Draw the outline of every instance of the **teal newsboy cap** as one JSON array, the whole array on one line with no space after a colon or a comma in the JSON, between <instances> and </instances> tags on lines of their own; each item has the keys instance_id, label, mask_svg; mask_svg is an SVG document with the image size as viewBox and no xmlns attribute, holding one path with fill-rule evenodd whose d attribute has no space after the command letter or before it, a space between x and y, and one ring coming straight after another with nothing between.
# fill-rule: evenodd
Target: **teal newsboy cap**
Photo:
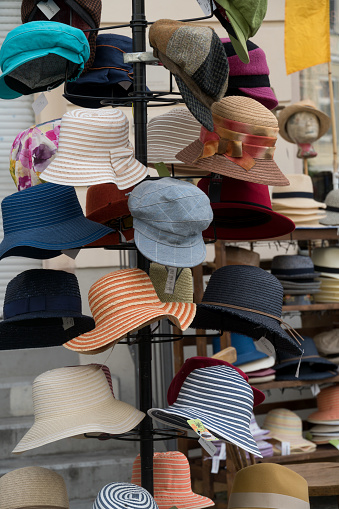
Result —
<instances>
[{"instance_id":1,"label":"teal newsboy cap","mask_svg":"<svg viewBox=\"0 0 339 509\"><path fill-rule=\"evenodd\" d=\"M0 99L11 99L55 88L64 82L67 68L67 80L75 80L83 71L85 62L90 58L90 48L86 36L81 30L62 23L47 21L32 21L19 26L8 33L0 49L0 65L2 72L0 76Z\"/></svg>"}]
</instances>

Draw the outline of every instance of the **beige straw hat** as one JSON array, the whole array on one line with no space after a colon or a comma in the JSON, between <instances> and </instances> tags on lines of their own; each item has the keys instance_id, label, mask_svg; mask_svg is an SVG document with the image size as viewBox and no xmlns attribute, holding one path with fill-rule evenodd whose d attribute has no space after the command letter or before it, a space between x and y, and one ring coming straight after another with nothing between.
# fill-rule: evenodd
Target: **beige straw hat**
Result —
<instances>
[{"instance_id":1,"label":"beige straw hat","mask_svg":"<svg viewBox=\"0 0 339 509\"><path fill-rule=\"evenodd\" d=\"M36 466L29 466L11 471L7 473L0 478L0 509L48 509L69 509L69 503L65 481L60 475L53 471L48 469Z\"/></svg>"},{"instance_id":2,"label":"beige straw hat","mask_svg":"<svg viewBox=\"0 0 339 509\"><path fill-rule=\"evenodd\" d=\"M173 293L168 293L165 291L168 274L168 267L153 262L150 266L149 275L155 290L161 302L180 302L193 303L193 282L191 269L187 268L177 269L176 281L174 291Z\"/></svg>"},{"instance_id":3,"label":"beige straw hat","mask_svg":"<svg viewBox=\"0 0 339 509\"><path fill-rule=\"evenodd\" d=\"M274 114L260 103L250 97L228 96L213 104L211 108L214 122L214 132L212 133L201 127L199 139L190 144L176 155L177 159L189 165L195 165L199 169L224 175L240 180L268 185L287 186L289 182L273 160L273 156L278 133L278 123Z\"/></svg>"},{"instance_id":4,"label":"beige straw hat","mask_svg":"<svg viewBox=\"0 0 339 509\"><path fill-rule=\"evenodd\" d=\"M283 207L293 209L303 209L326 208L325 203L315 201L313 197L313 185L311 177L309 175L299 174L289 174L285 176L289 179L289 185L285 187L277 186L274 187L272 193L272 209L275 210L275 206ZM278 210L281 212L281 208Z\"/></svg>"},{"instance_id":5,"label":"beige straw hat","mask_svg":"<svg viewBox=\"0 0 339 509\"><path fill-rule=\"evenodd\" d=\"M176 107L161 115L151 118L147 127L147 156L150 167L154 167L154 164L162 162L166 164L171 171L171 165L174 165L175 175L208 175L208 171L202 171L194 166L186 165L176 159L175 155L189 144L199 138L201 125L190 112L186 107Z\"/></svg>"},{"instance_id":6,"label":"beige straw hat","mask_svg":"<svg viewBox=\"0 0 339 509\"><path fill-rule=\"evenodd\" d=\"M287 122L292 115L296 113L305 112L313 113L317 117L319 121L319 138L323 136L329 129L331 120L326 114L316 108L316 106L311 100L307 99L295 103L291 105L284 108L280 113L278 118L279 128L279 132L282 137L288 142L295 143L289 136L287 130Z\"/></svg>"},{"instance_id":7,"label":"beige straw hat","mask_svg":"<svg viewBox=\"0 0 339 509\"><path fill-rule=\"evenodd\" d=\"M320 247L313 249L311 258L314 264L314 269L318 272L323 276L334 279L339 280L339 250L338 246L332 246L328 247Z\"/></svg>"},{"instance_id":8,"label":"beige straw hat","mask_svg":"<svg viewBox=\"0 0 339 509\"><path fill-rule=\"evenodd\" d=\"M73 186L85 186L106 183L115 183L120 190L126 189L143 180L148 175L148 169L134 157L133 147L129 141L129 121L123 112L118 109L105 110L89 109L75 109L64 114L61 122L58 151L56 157L43 172L43 180L57 184Z\"/></svg>"},{"instance_id":9,"label":"beige straw hat","mask_svg":"<svg viewBox=\"0 0 339 509\"><path fill-rule=\"evenodd\" d=\"M105 374L99 366L91 365L85 365L60 368L48 371L40 375L34 380L32 392L35 421L31 428L24 436L15 448L12 453L20 453L64 438L76 436L85 433L99 433L120 434L132 430L146 415L127 403L115 399L106 378Z\"/></svg>"}]
</instances>

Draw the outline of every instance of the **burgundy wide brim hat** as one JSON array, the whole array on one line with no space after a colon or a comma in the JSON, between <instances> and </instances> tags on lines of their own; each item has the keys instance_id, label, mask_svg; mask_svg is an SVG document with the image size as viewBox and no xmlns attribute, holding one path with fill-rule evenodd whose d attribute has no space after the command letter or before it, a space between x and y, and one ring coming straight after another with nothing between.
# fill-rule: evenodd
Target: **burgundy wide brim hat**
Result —
<instances>
[{"instance_id":1,"label":"burgundy wide brim hat","mask_svg":"<svg viewBox=\"0 0 339 509\"><path fill-rule=\"evenodd\" d=\"M169 387L167 395L167 400L169 405L173 405L177 399L179 393L183 383L189 374L195 369L221 365L225 365L232 368L236 371L248 382L248 376L240 369L225 361L208 357L197 356L187 359L173 379ZM265 396L263 392L253 386L252 388L254 399L254 406L257 406L265 400Z\"/></svg>"},{"instance_id":2,"label":"burgundy wide brim hat","mask_svg":"<svg viewBox=\"0 0 339 509\"><path fill-rule=\"evenodd\" d=\"M217 238L223 240L257 240L278 237L291 233L295 229L295 225L293 221L284 215L272 211L269 193L268 186L239 180L223 176L225 177L215 179L211 178L204 178L199 181L198 187L210 197L211 205L214 215L214 227L212 222L211 226L203 232L203 237L207 239L213 239L216 233ZM216 188L219 184L221 187L220 192L220 196L213 196L213 192L219 194Z\"/></svg>"}]
</instances>

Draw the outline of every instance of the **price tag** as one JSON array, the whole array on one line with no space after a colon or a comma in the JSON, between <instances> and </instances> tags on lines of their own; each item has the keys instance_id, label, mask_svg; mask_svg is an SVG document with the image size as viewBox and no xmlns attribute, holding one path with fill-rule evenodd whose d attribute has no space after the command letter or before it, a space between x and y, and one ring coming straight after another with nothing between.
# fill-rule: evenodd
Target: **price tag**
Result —
<instances>
[{"instance_id":1,"label":"price tag","mask_svg":"<svg viewBox=\"0 0 339 509\"><path fill-rule=\"evenodd\" d=\"M75 259L77 256L80 250L80 248L76 248L74 249L70 249L62 250L61 252L67 256L73 259Z\"/></svg>"},{"instance_id":2,"label":"price tag","mask_svg":"<svg viewBox=\"0 0 339 509\"><path fill-rule=\"evenodd\" d=\"M264 337L261 337L257 342L260 347L260 350L267 354L269 356L275 356L275 351L274 347L270 341Z\"/></svg>"},{"instance_id":3,"label":"price tag","mask_svg":"<svg viewBox=\"0 0 339 509\"><path fill-rule=\"evenodd\" d=\"M318 384L315 384L310 387L310 391L311 390L313 396L316 397L320 392L320 388Z\"/></svg>"},{"instance_id":4,"label":"price tag","mask_svg":"<svg viewBox=\"0 0 339 509\"><path fill-rule=\"evenodd\" d=\"M154 164L154 167L158 173L159 177L170 177L171 175L165 163L161 162Z\"/></svg>"},{"instance_id":5,"label":"price tag","mask_svg":"<svg viewBox=\"0 0 339 509\"><path fill-rule=\"evenodd\" d=\"M32 104L32 108L35 114L35 115L39 115L47 105L48 103L48 101L44 93L41 93L37 98Z\"/></svg>"},{"instance_id":6,"label":"price tag","mask_svg":"<svg viewBox=\"0 0 339 509\"><path fill-rule=\"evenodd\" d=\"M191 428L195 431L195 433L199 435L206 441L218 440L217 439L217 438L211 434L208 430L200 420L201 419L193 419L191 420L187 420L187 422Z\"/></svg>"},{"instance_id":7,"label":"price tag","mask_svg":"<svg viewBox=\"0 0 339 509\"><path fill-rule=\"evenodd\" d=\"M209 455L213 457L215 454L217 450L216 446L211 442L206 440L205 439L201 437L198 442L201 446L202 447L206 450Z\"/></svg>"},{"instance_id":8,"label":"price tag","mask_svg":"<svg viewBox=\"0 0 339 509\"><path fill-rule=\"evenodd\" d=\"M210 1L208 0L197 0L198 3L201 8L206 16L211 14L211 10ZM214 2L212 0L213 12L216 8L216 6Z\"/></svg>"},{"instance_id":9,"label":"price tag","mask_svg":"<svg viewBox=\"0 0 339 509\"><path fill-rule=\"evenodd\" d=\"M175 267L168 267L168 274L166 283L164 293L169 294L173 294L174 292L176 282L177 268Z\"/></svg>"},{"instance_id":10,"label":"price tag","mask_svg":"<svg viewBox=\"0 0 339 509\"><path fill-rule=\"evenodd\" d=\"M226 458L226 445L224 442L220 442L217 448L219 448L219 454L214 455L212 459L212 462L211 473L216 474L219 472L220 462L220 460L225 460Z\"/></svg>"},{"instance_id":11,"label":"price tag","mask_svg":"<svg viewBox=\"0 0 339 509\"><path fill-rule=\"evenodd\" d=\"M304 354L304 350L303 349L299 360L299 361L295 375L296 378L299 378L300 367L303 354Z\"/></svg>"},{"instance_id":12,"label":"price tag","mask_svg":"<svg viewBox=\"0 0 339 509\"><path fill-rule=\"evenodd\" d=\"M74 326L74 319L71 317L63 317L62 320L63 324L63 328L64 330L68 330L70 328Z\"/></svg>"},{"instance_id":13,"label":"price tag","mask_svg":"<svg viewBox=\"0 0 339 509\"><path fill-rule=\"evenodd\" d=\"M337 439L332 439L334 440L330 440L329 443L339 450L339 440Z\"/></svg>"},{"instance_id":14,"label":"price tag","mask_svg":"<svg viewBox=\"0 0 339 509\"><path fill-rule=\"evenodd\" d=\"M281 442L281 453L283 456L288 455L290 455L290 443L288 442Z\"/></svg>"},{"instance_id":15,"label":"price tag","mask_svg":"<svg viewBox=\"0 0 339 509\"><path fill-rule=\"evenodd\" d=\"M37 5L37 6L43 13L47 18L49 20L51 20L57 13L60 9L56 3L52 0L48 0L47 2L45 1L40 1Z\"/></svg>"}]
</instances>

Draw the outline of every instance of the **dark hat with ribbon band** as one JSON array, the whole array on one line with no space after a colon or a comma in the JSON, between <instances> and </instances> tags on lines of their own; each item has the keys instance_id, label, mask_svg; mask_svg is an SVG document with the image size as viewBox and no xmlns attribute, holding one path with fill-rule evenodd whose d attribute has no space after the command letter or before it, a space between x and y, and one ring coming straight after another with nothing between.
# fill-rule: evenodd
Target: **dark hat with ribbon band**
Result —
<instances>
[{"instance_id":1,"label":"dark hat with ribbon band","mask_svg":"<svg viewBox=\"0 0 339 509\"><path fill-rule=\"evenodd\" d=\"M319 276L320 274L314 270L314 265L312 260L309 256L293 255L279 255L272 258L271 273L279 279L286 280L297 280L312 279Z\"/></svg>"},{"instance_id":2,"label":"dark hat with ribbon band","mask_svg":"<svg viewBox=\"0 0 339 509\"><path fill-rule=\"evenodd\" d=\"M82 314L81 307L81 297L77 279L75 275L64 271L44 269L30 269L19 274L7 284L3 310L4 319L0 324L0 350L7 350L29 348L37 348L61 345L76 336L94 329L95 325L93 318Z\"/></svg>"},{"instance_id":3,"label":"dark hat with ribbon band","mask_svg":"<svg viewBox=\"0 0 339 509\"><path fill-rule=\"evenodd\" d=\"M296 355L301 354L302 338L293 328L281 320L283 296L283 289L278 279L261 268L250 266L231 265L220 268L213 272L208 283L201 303L197 305L197 313L190 327L194 328L218 330L237 332L251 337L256 340L265 337L273 344L279 355L279 350L292 352Z\"/></svg>"}]
</instances>

